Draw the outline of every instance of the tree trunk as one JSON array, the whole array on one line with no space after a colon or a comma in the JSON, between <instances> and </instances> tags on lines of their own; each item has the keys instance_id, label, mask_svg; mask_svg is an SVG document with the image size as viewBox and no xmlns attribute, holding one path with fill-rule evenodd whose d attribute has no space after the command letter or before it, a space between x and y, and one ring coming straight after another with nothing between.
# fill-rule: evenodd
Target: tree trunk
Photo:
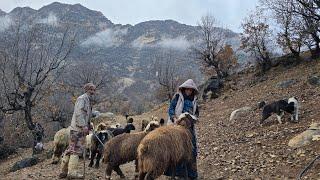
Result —
<instances>
[{"instance_id":1,"label":"tree trunk","mask_svg":"<svg viewBox=\"0 0 320 180\"><path fill-rule=\"evenodd\" d=\"M319 57L320 57L320 47L318 46L317 45L315 49L313 49L309 50L311 51L311 58L315 59Z\"/></svg>"},{"instance_id":2,"label":"tree trunk","mask_svg":"<svg viewBox=\"0 0 320 180\"><path fill-rule=\"evenodd\" d=\"M31 87L29 87L27 92L24 93L25 103L24 111L25 119L28 129L32 132L33 138L33 144L32 151L33 149L33 154L35 154L40 153L36 150L35 146L36 146L38 142L42 142L42 139L44 135L43 130L43 129L40 124L35 125L35 123L33 123L32 114L32 107L31 96L34 89ZM38 125L38 129L37 127Z\"/></svg>"},{"instance_id":3,"label":"tree trunk","mask_svg":"<svg viewBox=\"0 0 320 180\"><path fill-rule=\"evenodd\" d=\"M36 154L36 150L35 148L37 140L36 133L34 132L35 128L35 126L33 122L32 121L31 108L25 108L24 112L25 118L26 123L29 130L32 132L33 138L32 154Z\"/></svg>"},{"instance_id":4,"label":"tree trunk","mask_svg":"<svg viewBox=\"0 0 320 180\"><path fill-rule=\"evenodd\" d=\"M269 70L271 69L271 61L269 57L265 58L264 57L262 64L261 62L261 66L262 74L263 74Z\"/></svg>"}]
</instances>

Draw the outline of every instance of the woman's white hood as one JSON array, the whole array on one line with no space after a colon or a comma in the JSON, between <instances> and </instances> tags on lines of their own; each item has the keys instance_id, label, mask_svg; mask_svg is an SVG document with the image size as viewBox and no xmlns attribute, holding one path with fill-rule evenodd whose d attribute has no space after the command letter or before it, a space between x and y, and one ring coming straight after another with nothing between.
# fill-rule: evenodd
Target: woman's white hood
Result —
<instances>
[{"instance_id":1,"label":"woman's white hood","mask_svg":"<svg viewBox=\"0 0 320 180\"><path fill-rule=\"evenodd\" d=\"M196 85L192 79L188 79L188 80L184 82L184 83L179 86L179 90L180 92L181 88L190 88L195 90L195 94L198 94L199 92Z\"/></svg>"}]
</instances>

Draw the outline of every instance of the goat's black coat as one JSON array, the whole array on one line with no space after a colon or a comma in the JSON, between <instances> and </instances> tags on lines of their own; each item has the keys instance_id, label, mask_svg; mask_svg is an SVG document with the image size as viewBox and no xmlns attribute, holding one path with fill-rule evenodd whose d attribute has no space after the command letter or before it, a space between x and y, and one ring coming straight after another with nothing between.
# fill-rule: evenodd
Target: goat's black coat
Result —
<instances>
[{"instance_id":1,"label":"goat's black coat","mask_svg":"<svg viewBox=\"0 0 320 180\"><path fill-rule=\"evenodd\" d=\"M129 123L124 127L126 128L108 128L108 130L112 132L113 136L115 136L125 133L130 133L131 130L135 130L135 126L133 124Z\"/></svg>"},{"instance_id":2,"label":"goat's black coat","mask_svg":"<svg viewBox=\"0 0 320 180\"><path fill-rule=\"evenodd\" d=\"M294 113L295 105L293 102L288 103L288 101L286 98L285 100L281 100L273 102L270 104L266 105L266 103L264 102L260 102L259 104L259 108L261 108L263 107L262 115L262 119L261 119L260 123L263 123L263 121L270 117L273 113L277 114L279 116L282 114L280 113L286 112L292 114Z\"/></svg>"}]
</instances>

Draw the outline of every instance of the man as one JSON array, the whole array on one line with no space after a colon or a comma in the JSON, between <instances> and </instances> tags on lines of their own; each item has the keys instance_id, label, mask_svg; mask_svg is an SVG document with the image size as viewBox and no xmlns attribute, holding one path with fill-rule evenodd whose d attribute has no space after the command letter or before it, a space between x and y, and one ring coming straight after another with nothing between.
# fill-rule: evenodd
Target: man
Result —
<instances>
[{"instance_id":1,"label":"man","mask_svg":"<svg viewBox=\"0 0 320 180\"><path fill-rule=\"evenodd\" d=\"M93 83L88 83L83 86L85 93L77 98L75 105L70 127L69 145L64 154L61 164L61 173L59 174L59 178L64 178L68 177L70 179L79 179L83 178L83 175L77 172L77 165L80 157L83 153L84 146L85 142L85 137L89 132L89 123L92 113L92 106L93 96L95 93L96 87Z\"/></svg>"}]
</instances>

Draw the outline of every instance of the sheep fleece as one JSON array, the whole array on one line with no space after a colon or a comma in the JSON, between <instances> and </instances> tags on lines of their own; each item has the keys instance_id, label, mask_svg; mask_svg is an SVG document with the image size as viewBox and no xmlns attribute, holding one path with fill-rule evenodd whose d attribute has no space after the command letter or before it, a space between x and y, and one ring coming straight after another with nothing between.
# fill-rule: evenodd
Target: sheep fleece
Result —
<instances>
[{"instance_id":1,"label":"sheep fleece","mask_svg":"<svg viewBox=\"0 0 320 180\"><path fill-rule=\"evenodd\" d=\"M186 161L184 162L190 163L192 160L192 138L191 134L188 129L181 126L175 125L171 125L158 128L145 136L138 147L138 158L139 174L151 172L154 179L160 176L170 167L175 166L180 163Z\"/></svg>"},{"instance_id":2,"label":"sheep fleece","mask_svg":"<svg viewBox=\"0 0 320 180\"><path fill-rule=\"evenodd\" d=\"M108 141L105 146L104 155L104 163L110 163L112 166L124 164L124 163L135 160L137 156L137 148L141 140L145 137L147 133L145 132L138 132L134 133L125 133L115 137Z\"/></svg>"},{"instance_id":3,"label":"sheep fleece","mask_svg":"<svg viewBox=\"0 0 320 180\"><path fill-rule=\"evenodd\" d=\"M58 131L57 131L54 137L54 153L52 158L54 161L54 158L58 158L63 152L67 147L69 143L70 129L71 128L64 128Z\"/></svg>"}]
</instances>

